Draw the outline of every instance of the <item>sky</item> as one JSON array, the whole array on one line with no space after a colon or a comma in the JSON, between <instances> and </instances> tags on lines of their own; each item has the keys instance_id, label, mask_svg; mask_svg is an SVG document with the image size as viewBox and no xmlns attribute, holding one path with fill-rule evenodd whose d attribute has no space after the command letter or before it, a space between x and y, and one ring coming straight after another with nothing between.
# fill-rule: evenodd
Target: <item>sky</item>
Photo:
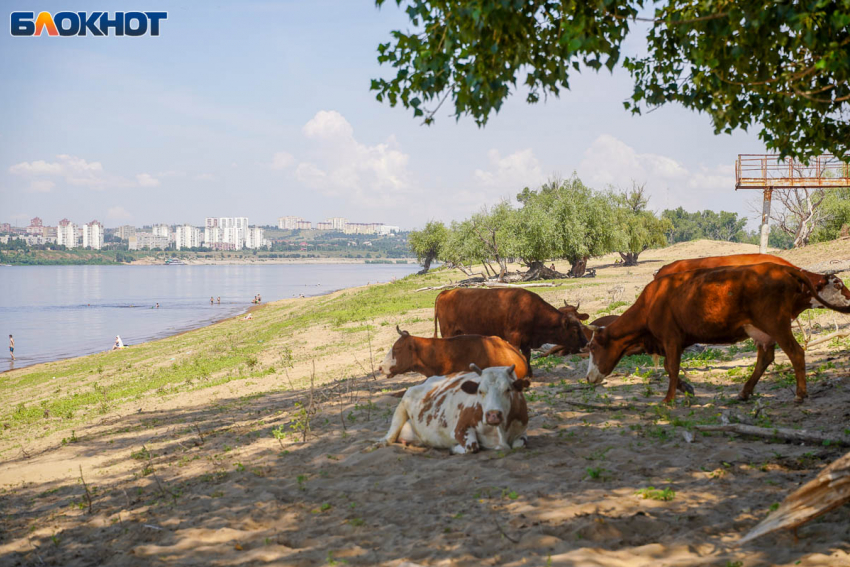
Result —
<instances>
[{"instance_id":1,"label":"sky","mask_svg":"<svg viewBox=\"0 0 850 567\"><path fill-rule=\"evenodd\" d=\"M621 103L631 95L631 79L623 69L571 75L571 90L532 106L519 91L480 129L468 116L455 121L448 101L428 127L406 109L377 102L369 87L372 77L389 77L392 71L377 64L377 44L388 41L391 30L409 28L406 16L390 1L379 11L370 0L135 2L108 2L110 10L168 10L159 37L15 37L0 31L0 214L0 221L25 226L34 215L53 226L63 217L80 224L96 219L108 226L187 223L201 226L207 216L247 216L252 225L276 224L278 216L295 215L314 222L341 215L354 222L379 222L415 229L429 220L457 220L552 177L576 174L591 187L629 189L633 181L647 185L652 210L671 208L728 210L751 216L752 194L734 190L734 163L738 153L764 153L755 131L714 136L710 118L672 105L635 117ZM103 7L102 1L3 0L1 19L9 27L11 11L93 11ZM624 52L637 54L645 47L639 34L631 35Z\"/></svg>"}]
</instances>

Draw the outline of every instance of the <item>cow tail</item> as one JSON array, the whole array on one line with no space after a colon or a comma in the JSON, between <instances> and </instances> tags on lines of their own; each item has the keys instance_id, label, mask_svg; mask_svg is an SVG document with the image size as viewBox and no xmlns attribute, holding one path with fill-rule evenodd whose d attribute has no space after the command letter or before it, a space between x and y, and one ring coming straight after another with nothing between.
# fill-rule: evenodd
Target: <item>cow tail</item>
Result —
<instances>
[{"instance_id":1,"label":"cow tail","mask_svg":"<svg viewBox=\"0 0 850 567\"><path fill-rule=\"evenodd\" d=\"M828 308L841 313L850 314L850 306L838 306L830 304L820 296L809 280L798 270L794 269L790 273L807 288L818 301L823 305Z\"/></svg>"}]
</instances>

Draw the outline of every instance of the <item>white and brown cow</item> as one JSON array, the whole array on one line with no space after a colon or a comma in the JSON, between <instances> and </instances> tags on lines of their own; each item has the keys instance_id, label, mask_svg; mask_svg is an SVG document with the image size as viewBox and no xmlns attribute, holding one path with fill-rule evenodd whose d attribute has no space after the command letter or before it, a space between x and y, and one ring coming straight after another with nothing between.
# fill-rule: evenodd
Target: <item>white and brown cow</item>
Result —
<instances>
[{"instance_id":1,"label":"white and brown cow","mask_svg":"<svg viewBox=\"0 0 850 567\"><path fill-rule=\"evenodd\" d=\"M389 445L400 439L405 444L411 443L430 447L450 449L456 454L475 453L481 448L505 450L523 447L527 444L526 431L528 420L527 406L522 390L530 384L527 380L517 379L513 367L493 367L482 370L473 364L469 366L474 372L445 376L432 376L423 383L408 389L395 411L389 431L379 442L379 446Z\"/></svg>"}]
</instances>

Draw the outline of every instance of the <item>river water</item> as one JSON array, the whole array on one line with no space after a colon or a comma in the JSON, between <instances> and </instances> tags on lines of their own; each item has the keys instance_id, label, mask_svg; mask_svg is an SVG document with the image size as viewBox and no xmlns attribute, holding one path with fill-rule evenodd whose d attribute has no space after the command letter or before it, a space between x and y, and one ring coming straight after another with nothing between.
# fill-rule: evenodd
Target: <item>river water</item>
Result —
<instances>
[{"instance_id":1,"label":"river water","mask_svg":"<svg viewBox=\"0 0 850 567\"><path fill-rule=\"evenodd\" d=\"M401 278L416 271L418 266L411 264L271 264L263 265L51 266L24 266L0 267L0 338L4 342L0 354L0 371L49 361L109 350L119 334L125 344L135 344L199 327L245 311L252 306L251 299L261 293L263 303L290 297L317 295L344 288ZM16 362L12 365L8 351L8 334L14 334ZM210 305L210 296L221 297L221 304Z\"/></svg>"}]
</instances>

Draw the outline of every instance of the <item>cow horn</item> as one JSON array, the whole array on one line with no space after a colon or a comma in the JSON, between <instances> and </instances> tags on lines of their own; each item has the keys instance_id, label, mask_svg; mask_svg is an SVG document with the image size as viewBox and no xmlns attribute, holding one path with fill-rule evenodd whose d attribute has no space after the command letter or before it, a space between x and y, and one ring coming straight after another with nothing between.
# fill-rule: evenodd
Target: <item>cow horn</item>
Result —
<instances>
[{"instance_id":1,"label":"cow horn","mask_svg":"<svg viewBox=\"0 0 850 567\"><path fill-rule=\"evenodd\" d=\"M396 325L396 329L399 335L402 336L403 336L403 332L400 329L398 325Z\"/></svg>"},{"instance_id":2,"label":"cow horn","mask_svg":"<svg viewBox=\"0 0 850 567\"><path fill-rule=\"evenodd\" d=\"M564 299L564 306L566 307L570 306L569 305L566 299Z\"/></svg>"},{"instance_id":3,"label":"cow horn","mask_svg":"<svg viewBox=\"0 0 850 567\"><path fill-rule=\"evenodd\" d=\"M585 326L594 332L598 332L604 329L604 326L598 326L593 324L589 324Z\"/></svg>"},{"instance_id":4,"label":"cow horn","mask_svg":"<svg viewBox=\"0 0 850 567\"><path fill-rule=\"evenodd\" d=\"M516 364L512 364L508 369L508 374L513 374L515 370L516 366Z\"/></svg>"},{"instance_id":5,"label":"cow horn","mask_svg":"<svg viewBox=\"0 0 850 567\"><path fill-rule=\"evenodd\" d=\"M475 363L471 363L470 365L470 369L480 376L481 376L483 372Z\"/></svg>"},{"instance_id":6,"label":"cow horn","mask_svg":"<svg viewBox=\"0 0 850 567\"><path fill-rule=\"evenodd\" d=\"M578 311L580 307L580 298L577 302L576 307L576 311Z\"/></svg>"}]
</instances>

